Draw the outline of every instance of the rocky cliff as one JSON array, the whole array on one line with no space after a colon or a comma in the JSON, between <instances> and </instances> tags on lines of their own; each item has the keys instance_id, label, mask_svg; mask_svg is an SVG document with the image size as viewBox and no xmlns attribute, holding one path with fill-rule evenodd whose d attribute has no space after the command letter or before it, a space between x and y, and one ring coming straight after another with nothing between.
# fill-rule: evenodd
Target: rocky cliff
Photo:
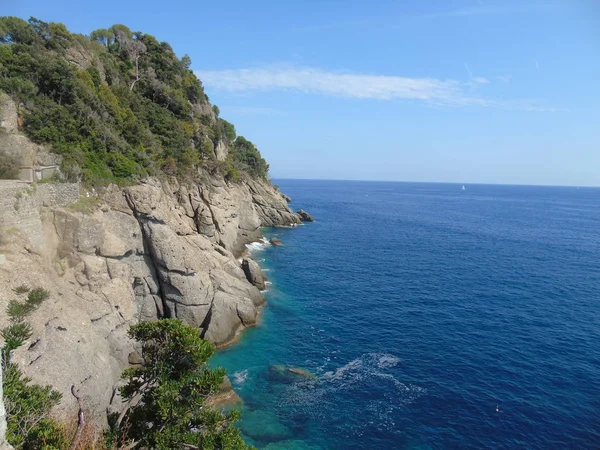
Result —
<instances>
[{"instance_id":1,"label":"rocky cliff","mask_svg":"<svg viewBox=\"0 0 600 450\"><path fill-rule=\"evenodd\" d=\"M235 183L225 181L221 176L200 172L200 179L182 184L175 179L147 179L137 185L123 188L112 185L100 192L82 190L77 184L59 183L34 184L0 180L0 310L5 312L17 286L42 287L52 292L50 298L28 318L33 328L33 335L26 344L15 351L13 358L37 384L50 384L64 395L58 413L67 414L76 410L76 402L69 392L72 385L83 395L85 406L99 425L104 423L107 410L120 408L117 389L121 372L127 365L141 362L135 346L127 337L128 326L139 321L175 317L202 330L203 336L219 347L232 343L244 328L254 325L264 298L257 286L261 286L262 278L256 275L256 263L241 259L245 244L260 238L260 226L294 226L301 220L287 205L288 199L267 182L247 178ZM0 313L0 327L7 325L5 315Z\"/></svg>"}]
</instances>

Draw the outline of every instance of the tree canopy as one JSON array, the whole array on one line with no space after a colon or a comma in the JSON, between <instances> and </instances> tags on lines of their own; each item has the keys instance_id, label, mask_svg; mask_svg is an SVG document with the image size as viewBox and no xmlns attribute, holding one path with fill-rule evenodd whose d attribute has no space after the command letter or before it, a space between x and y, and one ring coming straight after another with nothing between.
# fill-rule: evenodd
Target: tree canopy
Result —
<instances>
[{"instance_id":1,"label":"tree canopy","mask_svg":"<svg viewBox=\"0 0 600 450\"><path fill-rule=\"evenodd\" d=\"M119 445L130 445L138 441L141 447L161 450L192 449L215 449L242 450L250 448L243 443L239 430L232 425L238 417L237 411L226 415L205 405L206 397L218 390L223 381L224 369L211 370L205 364L215 351L210 343L200 337L200 330L186 325L175 319L166 319L156 322L143 322L130 327L129 336L140 343L144 365L128 369L122 374L126 383L121 389L121 394L129 407L113 423L113 430Z\"/></svg>"},{"instance_id":2,"label":"tree canopy","mask_svg":"<svg viewBox=\"0 0 600 450\"><path fill-rule=\"evenodd\" d=\"M89 36L73 34L61 23L44 22L33 17L27 21L14 17L0 17L0 89L9 93L18 102L25 132L35 142L48 145L52 151L63 156L63 172L68 179L81 179L90 184L136 180L144 176L165 173L172 175L189 173L202 166L217 167L214 150L220 142L234 148L227 164L238 170L244 170L252 176L266 178L268 166L256 148L237 136L234 125L219 117L219 109L210 105L201 82L190 69L191 59L185 54L180 60L168 43L160 42L152 35L132 30L121 24L92 31Z\"/></svg>"}]
</instances>

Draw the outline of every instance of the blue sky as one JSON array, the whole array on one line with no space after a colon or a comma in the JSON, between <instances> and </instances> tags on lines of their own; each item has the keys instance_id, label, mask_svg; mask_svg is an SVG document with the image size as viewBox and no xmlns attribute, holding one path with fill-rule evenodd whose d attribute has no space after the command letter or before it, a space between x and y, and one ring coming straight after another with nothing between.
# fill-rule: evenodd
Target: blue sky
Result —
<instances>
[{"instance_id":1,"label":"blue sky","mask_svg":"<svg viewBox=\"0 0 600 450\"><path fill-rule=\"evenodd\" d=\"M500 1L476 0L416 1L185 1L47 1L12 0L2 6L2 14L64 22L72 31L85 33L120 22L169 42L180 56L187 53L211 100L221 108L221 116L234 123L239 133L256 143L269 163L273 178L306 178L505 183L600 186L600 2L592 0Z\"/></svg>"}]
</instances>

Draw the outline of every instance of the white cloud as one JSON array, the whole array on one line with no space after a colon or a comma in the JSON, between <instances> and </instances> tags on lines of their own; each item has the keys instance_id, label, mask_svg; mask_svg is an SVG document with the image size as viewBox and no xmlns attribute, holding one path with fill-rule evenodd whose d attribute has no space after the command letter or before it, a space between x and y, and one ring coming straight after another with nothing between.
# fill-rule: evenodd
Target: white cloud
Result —
<instances>
[{"instance_id":1,"label":"white cloud","mask_svg":"<svg viewBox=\"0 0 600 450\"><path fill-rule=\"evenodd\" d=\"M385 75L357 74L345 72L332 72L310 67L277 66L273 66L245 69L219 70L201 70L195 72L205 85L211 89L242 93L257 91L285 90L290 91L358 99L399 100L413 100L435 105L454 106L491 106L527 110L554 110L535 107L525 103L490 100L471 94L475 85L485 85L490 81L482 77L476 77L467 82L449 79L444 80L436 78L415 78Z\"/></svg>"},{"instance_id":2,"label":"white cloud","mask_svg":"<svg viewBox=\"0 0 600 450\"><path fill-rule=\"evenodd\" d=\"M242 69L215 71L195 71L206 86L216 89L239 92L280 89L352 98L389 100L398 99L420 100L432 103L461 105L481 103L480 99L467 97L463 92L464 84L455 80L443 80L435 78L414 78L394 76L358 74L324 71L320 69L274 66L265 68Z\"/></svg>"},{"instance_id":3,"label":"white cloud","mask_svg":"<svg viewBox=\"0 0 600 450\"><path fill-rule=\"evenodd\" d=\"M510 83L512 78L512 75L508 74L509 75L504 75L496 76L495 78L505 83Z\"/></svg>"}]
</instances>

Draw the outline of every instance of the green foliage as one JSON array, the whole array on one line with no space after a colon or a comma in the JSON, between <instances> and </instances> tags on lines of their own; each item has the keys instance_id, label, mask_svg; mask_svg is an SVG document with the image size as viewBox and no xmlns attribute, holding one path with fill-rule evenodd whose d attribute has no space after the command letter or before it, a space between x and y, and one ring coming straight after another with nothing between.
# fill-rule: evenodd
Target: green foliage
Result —
<instances>
[{"instance_id":1,"label":"green foliage","mask_svg":"<svg viewBox=\"0 0 600 450\"><path fill-rule=\"evenodd\" d=\"M24 294L29 292L30 290L30 288L26 285L21 285L13 289L13 292L20 295L20 294Z\"/></svg>"},{"instance_id":2,"label":"green foliage","mask_svg":"<svg viewBox=\"0 0 600 450\"><path fill-rule=\"evenodd\" d=\"M32 289L29 293L25 304L31 305L34 309L38 307L42 302L49 298L50 292L40 287Z\"/></svg>"},{"instance_id":3,"label":"green foliage","mask_svg":"<svg viewBox=\"0 0 600 450\"><path fill-rule=\"evenodd\" d=\"M237 413L225 414L205 406L205 398L219 388L223 380L224 369L211 370L205 364L214 352L212 345L200 337L200 330L190 327L175 319L167 319L156 322L143 322L130 327L129 336L141 344L144 366L126 369L122 376L127 382L121 389L121 396L131 405L122 422L113 423L113 433L120 446L132 441L141 441L141 447L163 450L193 448L210 449L248 449L233 423L238 417Z\"/></svg>"},{"instance_id":4,"label":"green foliage","mask_svg":"<svg viewBox=\"0 0 600 450\"><path fill-rule=\"evenodd\" d=\"M21 346L25 341L31 337L32 331L31 327L26 323L19 321L31 311L29 311L25 314L18 317L14 317L10 315L10 311L8 311L9 315L14 322L10 325L6 327L0 332L5 343L2 350L5 355L9 355L11 351Z\"/></svg>"},{"instance_id":5,"label":"green foliage","mask_svg":"<svg viewBox=\"0 0 600 450\"><path fill-rule=\"evenodd\" d=\"M67 441L64 429L50 417L50 409L60 402L61 395L50 387L31 384L31 379L24 376L18 366L10 361L11 352L22 345L31 337L32 331L31 326L24 322L24 318L39 306L51 294L41 287L31 290L26 286L20 286L14 290L20 294L29 293L25 303L14 300L10 302L7 311L11 324L0 331L5 344L0 350L0 362L3 366L3 391L7 417L7 439L17 450L24 449L60 449L67 448Z\"/></svg>"},{"instance_id":6,"label":"green foliage","mask_svg":"<svg viewBox=\"0 0 600 450\"><path fill-rule=\"evenodd\" d=\"M49 416L51 408L60 402L61 395L49 386L30 384L31 379L24 376L16 364L9 362L4 365L4 395L7 414L7 440L17 449L53 449L66 448L66 437L63 429L54 421Z\"/></svg>"},{"instance_id":7,"label":"green foliage","mask_svg":"<svg viewBox=\"0 0 600 450\"><path fill-rule=\"evenodd\" d=\"M269 165L267 163L262 157L260 153L254 144L243 137L240 136L236 138L230 151L230 155L236 167L247 172L253 177L258 178L266 179L268 174Z\"/></svg>"},{"instance_id":8,"label":"green foliage","mask_svg":"<svg viewBox=\"0 0 600 450\"><path fill-rule=\"evenodd\" d=\"M0 154L0 179L18 179L19 172L19 168L17 163L15 159L7 155Z\"/></svg>"},{"instance_id":9,"label":"green foliage","mask_svg":"<svg viewBox=\"0 0 600 450\"><path fill-rule=\"evenodd\" d=\"M190 69L191 61L187 54L179 60L168 43L160 42L152 35L132 31L124 25L117 24L107 28L93 31L88 38L80 35L72 35L61 23L46 23L32 17L29 22L13 17L0 17L0 88L13 96L23 106L24 130L31 139L38 143L51 144L53 151L63 156L62 171L69 182L81 179L90 184L104 184L111 182L135 181L149 174L188 174L215 157L208 141L214 146L221 140L231 144L236 138L235 127L220 117L215 123L205 112L208 100L201 83ZM85 58L75 66L65 56L71 47ZM4 165L0 161L0 177ZM217 106L212 109L219 115Z\"/></svg>"}]
</instances>

